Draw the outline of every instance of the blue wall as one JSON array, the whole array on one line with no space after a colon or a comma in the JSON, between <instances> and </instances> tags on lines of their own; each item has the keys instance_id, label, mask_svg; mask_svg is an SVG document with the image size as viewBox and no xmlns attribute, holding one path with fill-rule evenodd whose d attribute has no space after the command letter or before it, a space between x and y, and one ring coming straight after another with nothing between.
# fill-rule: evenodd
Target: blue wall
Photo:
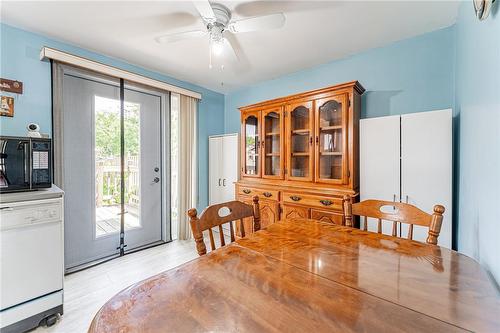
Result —
<instances>
[{"instance_id":1,"label":"blue wall","mask_svg":"<svg viewBox=\"0 0 500 333\"><path fill-rule=\"evenodd\" d=\"M198 208L206 207L208 200L208 186L207 182L208 174L208 135L223 133L224 101L224 95L219 93L154 72L102 55L44 37L40 35L15 28L4 24L0 24L0 42L1 48L0 77L22 81L24 85L24 93L15 98L15 114L14 118L0 117L0 134L5 135L13 135L24 136L26 132L25 127L30 121L40 124L42 133L51 133L51 81L50 66L48 62L38 60L41 47L48 46L110 65L139 74L198 92L202 94L202 100L199 106L198 124L199 158L199 197Z\"/></svg>"},{"instance_id":2,"label":"blue wall","mask_svg":"<svg viewBox=\"0 0 500 333\"><path fill-rule=\"evenodd\" d=\"M1 54L0 73L2 77L24 81L25 93L16 98L15 118L0 118L0 130L3 135L24 135L25 125L31 121L39 122L44 132L50 132L50 66L38 58L40 48L45 45L53 47L202 93L203 97L199 110L199 209L207 205L207 179L208 135L239 132L239 107L268 99L358 79L367 90L363 97L362 118L447 108L454 108L455 164L455 205L458 217L458 250L475 258L500 281L500 257L498 249L498 236L500 232L500 16L498 5L493 6L493 12L488 20L480 22L474 17L471 2L461 4L457 25L367 51L344 59L287 75L230 93L226 96L104 56L5 25L0 25Z\"/></svg>"},{"instance_id":3,"label":"blue wall","mask_svg":"<svg viewBox=\"0 0 500 333\"><path fill-rule=\"evenodd\" d=\"M354 80L358 80L365 88L367 92L363 95L362 118L449 108L454 104L454 79L453 70L455 53L454 36L454 26L394 43L384 47L370 50L344 59L287 75L227 94L225 101L225 127L226 133L239 132L239 116L238 107L273 98Z\"/></svg>"},{"instance_id":4,"label":"blue wall","mask_svg":"<svg viewBox=\"0 0 500 333\"><path fill-rule=\"evenodd\" d=\"M457 169L459 206L458 219L458 247L460 251L478 260L500 283L500 80L500 3L495 3L489 18L485 21L481 22L474 17L472 2L468 1L461 5L456 26L457 54L456 73L456 108L458 113L459 145L458 167Z\"/></svg>"}]
</instances>

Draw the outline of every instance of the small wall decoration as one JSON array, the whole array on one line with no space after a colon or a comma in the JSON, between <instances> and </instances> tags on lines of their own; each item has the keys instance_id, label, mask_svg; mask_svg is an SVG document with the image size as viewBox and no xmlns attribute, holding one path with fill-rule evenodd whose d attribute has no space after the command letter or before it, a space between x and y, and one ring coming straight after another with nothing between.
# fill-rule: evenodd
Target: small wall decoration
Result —
<instances>
[{"instance_id":1,"label":"small wall decoration","mask_svg":"<svg viewBox=\"0 0 500 333\"><path fill-rule=\"evenodd\" d=\"M13 97L5 96L0 96L0 116L4 116L13 117L14 115L14 99Z\"/></svg>"},{"instance_id":2,"label":"small wall decoration","mask_svg":"<svg viewBox=\"0 0 500 333\"><path fill-rule=\"evenodd\" d=\"M23 92L23 83L19 81L12 80L1 78L0 79L0 91L4 91L18 94L22 94Z\"/></svg>"}]
</instances>

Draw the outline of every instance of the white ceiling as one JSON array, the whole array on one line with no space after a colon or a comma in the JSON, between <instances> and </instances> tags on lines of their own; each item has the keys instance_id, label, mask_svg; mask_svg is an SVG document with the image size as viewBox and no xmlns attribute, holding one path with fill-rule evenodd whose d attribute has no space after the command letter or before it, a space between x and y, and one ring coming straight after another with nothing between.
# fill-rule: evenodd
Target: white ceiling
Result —
<instances>
[{"instance_id":1,"label":"white ceiling","mask_svg":"<svg viewBox=\"0 0 500 333\"><path fill-rule=\"evenodd\" d=\"M235 19L279 12L283 12L287 19L284 28L263 32L250 32L233 36L240 61L236 63L226 62L224 68L208 69L208 38L201 38L162 45L154 41L154 37L167 33L204 28L191 1L159 1L153 2L135 1L105 2L89 1L19 2L1 1L1 20L8 24L32 31L141 66L176 78L200 85L219 92L226 92L269 79L324 63L399 40L452 25L456 20L458 5L457 1L348 1L263 1L241 2L219 1L231 10Z\"/></svg>"}]
</instances>

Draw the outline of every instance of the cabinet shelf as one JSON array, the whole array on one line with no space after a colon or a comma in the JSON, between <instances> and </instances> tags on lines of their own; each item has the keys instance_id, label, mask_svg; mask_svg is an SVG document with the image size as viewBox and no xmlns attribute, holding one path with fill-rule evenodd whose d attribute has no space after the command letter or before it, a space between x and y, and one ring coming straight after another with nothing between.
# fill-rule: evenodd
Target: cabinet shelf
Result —
<instances>
[{"instance_id":1,"label":"cabinet shelf","mask_svg":"<svg viewBox=\"0 0 500 333\"><path fill-rule=\"evenodd\" d=\"M310 154L306 152L292 152L292 156L309 156Z\"/></svg>"},{"instance_id":2,"label":"cabinet shelf","mask_svg":"<svg viewBox=\"0 0 500 333\"><path fill-rule=\"evenodd\" d=\"M268 157L280 156L280 153L266 153L265 156Z\"/></svg>"},{"instance_id":3,"label":"cabinet shelf","mask_svg":"<svg viewBox=\"0 0 500 333\"><path fill-rule=\"evenodd\" d=\"M342 129L343 127L342 125L338 125L336 126L326 126L320 127L320 129L321 131L336 130Z\"/></svg>"},{"instance_id":4,"label":"cabinet shelf","mask_svg":"<svg viewBox=\"0 0 500 333\"><path fill-rule=\"evenodd\" d=\"M330 156L341 156L344 154L341 152L333 152L324 151L320 152L321 155Z\"/></svg>"},{"instance_id":5,"label":"cabinet shelf","mask_svg":"<svg viewBox=\"0 0 500 333\"><path fill-rule=\"evenodd\" d=\"M292 130L292 133L295 134L307 134L311 131L308 129L298 129L296 130Z\"/></svg>"},{"instance_id":6,"label":"cabinet shelf","mask_svg":"<svg viewBox=\"0 0 500 333\"><path fill-rule=\"evenodd\" d=\"M266 136L279 136L280 134L280 132L269 132L271 133L266 133Z\"/></svg>"}]
</instances>

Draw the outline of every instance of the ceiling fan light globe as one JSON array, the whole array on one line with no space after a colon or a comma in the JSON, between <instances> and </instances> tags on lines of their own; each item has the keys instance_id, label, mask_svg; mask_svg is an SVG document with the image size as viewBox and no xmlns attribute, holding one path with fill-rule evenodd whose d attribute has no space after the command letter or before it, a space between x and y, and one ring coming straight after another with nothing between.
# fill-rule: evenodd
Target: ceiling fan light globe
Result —
<instances>
[{"instance_id":1,"label":"ceiling fan light globe","mask_svg":"<svg viewBox=\"0 0 500 333\"><path fill-rule=\"evenodd\" d=\"M224 45L224 41L223 39L219 41L214 41L211 46L213 55L218 56L219 56L222 54Z\"/></svg>"}]
</instances>

